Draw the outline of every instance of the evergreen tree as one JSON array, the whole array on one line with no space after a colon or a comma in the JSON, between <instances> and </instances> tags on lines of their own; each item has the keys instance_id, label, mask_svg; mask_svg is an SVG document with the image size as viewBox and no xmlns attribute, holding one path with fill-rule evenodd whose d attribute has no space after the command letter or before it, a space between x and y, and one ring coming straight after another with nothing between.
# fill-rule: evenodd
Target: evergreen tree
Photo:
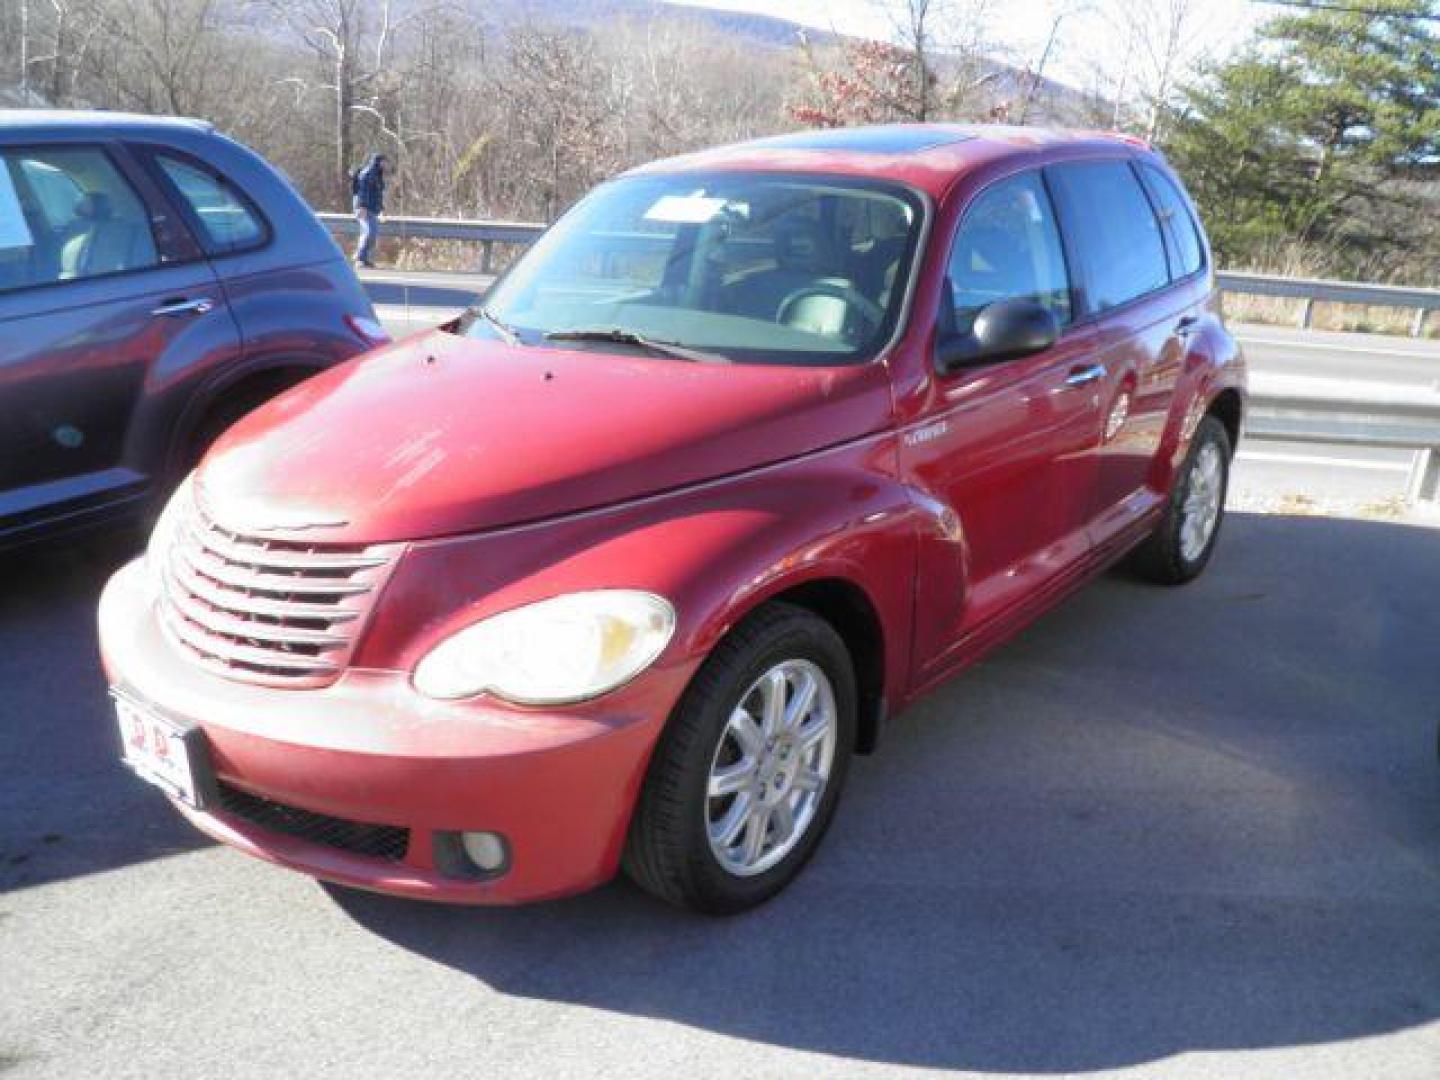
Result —
<instances>
[{"instance_id":1,"label":"evergreen tree","mask_svg":"<svg viewBox=\"0 0 1440 1080\"><path fill-rule=\"evenodd\" d=\"M1435 5L1417 0L1342 0L1357 9L1298 8L1267 21L1244 52L1214 69L1187 91L1185 104L1166 149L1200 203L1216 248L1227 263L1245 262L1286 240L1338 252L1340 265L1383 244L1399 255L1423 250L1432 241L1429 228L1417 228L1417 212L1434 208L1422 178L1440 163L1440 62Z\"/></svg>"}]
</instances>

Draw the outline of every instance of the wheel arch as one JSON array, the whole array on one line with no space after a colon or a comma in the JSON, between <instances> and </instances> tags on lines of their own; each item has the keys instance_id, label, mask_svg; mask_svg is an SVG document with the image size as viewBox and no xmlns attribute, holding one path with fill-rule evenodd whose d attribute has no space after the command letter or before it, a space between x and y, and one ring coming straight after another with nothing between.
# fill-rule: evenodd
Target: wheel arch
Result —
<instances>
[{"instance_id":1,"label":"wheel arch","mask_svg":"<svg viewBox=\"0 0 1440 1080\"><path fill-rule=\"evenodd\" d=\"M759 599L737 621L736 625L760 610L780 602L808 611L828 623L841 637L852 659L856 681L858 714L856 751L871 754L877 745L886 710L885 680L886 646L883 625L876 606L866 591L854 581L843 577L829 576L810 579L783 587Z\"/></svg>"},{"instance_id":2,"label":"wheel arch","mask_svg":"<svg viewBox=\"0 0 1440 1080\"><path fill-rule=\"evenodd\" d=\"M1229 439L1232 457L1238 446L1241 432L1243 405L1240 391L1233 387L1225 387L1213 396L1206 407L1205 414L1216 417L1225 428Z\"/></svg>"},{"instance_id":3,"label":"wheel arch","mask_svg":"<svg viewBox=\"0 0 1440 1080\"><path fill-rule=\"evenodd\" d=\"M323 357L278 356L226 373L192 395L181 414L168 450L167 460L170 474L182 468L191 457L194 440L203 435L208 424L239 402L250 402L247 412L280 393L333 365Z\"/></svg>"}]
</instances>

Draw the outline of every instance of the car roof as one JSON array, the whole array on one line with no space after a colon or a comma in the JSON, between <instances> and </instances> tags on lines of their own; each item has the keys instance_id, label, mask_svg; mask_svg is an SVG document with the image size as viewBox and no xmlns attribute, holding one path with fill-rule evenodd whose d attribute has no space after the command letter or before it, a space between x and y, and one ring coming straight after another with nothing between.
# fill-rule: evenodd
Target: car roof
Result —
<instances>
[{"instance_id":1,"label":"car roof","mask_svg":"<svg viewBox=\"0 0 1440 1080\"><path fill-rule=\"evenodd\" d=\"M634 169L633 173L669 173L746 170L820 173L905 182L938 198L963 174L1001 160L1020 157L1038 159L1092 149L1107 156L1128 152L1151 152L1145 141L1116 132L1071 131L1019 126L910 123L801 131L790 134L747 141L662 160Z\"/></svg>"},{"instance_id":2,"label":"car roof","mask_svg":"<svg viewBox=\"0 0 1440 1080\"><path fill-rule=\"evenodd\" d=\"M8 138L38 137L71 134L105 137L123 137L164 136L179 133L189 134L213 132L214 128L209 122L197 119L94 110L78 111L35 109L0 109L0 134Z\"/></svg>"}]
</instances>

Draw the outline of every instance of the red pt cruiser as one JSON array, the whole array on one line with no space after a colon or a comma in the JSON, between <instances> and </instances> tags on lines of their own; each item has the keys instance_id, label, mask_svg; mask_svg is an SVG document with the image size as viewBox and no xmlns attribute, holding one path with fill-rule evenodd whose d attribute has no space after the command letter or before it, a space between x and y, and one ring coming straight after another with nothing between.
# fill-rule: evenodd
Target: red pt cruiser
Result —
<instances>
[{"instance_id":1,"label":"red pt cruiser","mask_svg":"<svg viewBox=\"0 0 1440 1080\"><path fill-rule=\"evenodd\" d=\"M226 434L168 505L145 555L110 581L100 607L101 639L128 762L207 833L248 853L340 883L435 900L509 904L576 892L625 871L657 896L707 912L737 912L776 894L812 855L835 809L852 753L871 750L888 714L980 656L1124 555L1156 581L1178 584L1202 572L1215 545L1244 398L1244 361L1220 318L1207 242L1181 185L1159 154L1123 137L924 125L795 134L659 162L599 187L555 225L476 309L453 325L376 350L285 393Z\"/></svg>"}]
</instances>

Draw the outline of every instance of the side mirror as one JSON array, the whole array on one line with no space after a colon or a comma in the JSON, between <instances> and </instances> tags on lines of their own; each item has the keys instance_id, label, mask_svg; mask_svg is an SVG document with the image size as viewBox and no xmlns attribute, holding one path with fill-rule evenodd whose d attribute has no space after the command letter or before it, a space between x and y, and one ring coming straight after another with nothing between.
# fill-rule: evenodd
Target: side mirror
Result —
<instances>
[{"instance_id":1,"label":"side mirror","mask_svg":"<svg viewBox=\"0 0 1440 1080\"><path fill-rule=\"evenodd\" d=\"M937 345L935 363L940 374L949 374L964 366L1008 360L1042 351L1055 343L1060 333L1059 322L1049 309L1030 299L1009 299L994 302L981 309L968 333L957 333L941 339Z\"/></svg>"}]
</instances>

